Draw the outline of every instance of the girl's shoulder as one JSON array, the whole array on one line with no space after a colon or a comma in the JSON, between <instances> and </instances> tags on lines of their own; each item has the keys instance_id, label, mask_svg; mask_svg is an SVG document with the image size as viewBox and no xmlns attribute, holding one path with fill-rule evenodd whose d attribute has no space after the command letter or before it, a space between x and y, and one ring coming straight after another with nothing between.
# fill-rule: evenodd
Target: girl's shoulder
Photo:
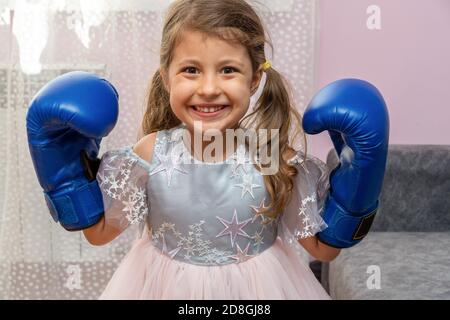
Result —
<instances>
[{"instance_id":1,"label":"girl's shoulder","mask_svg":"<svg viewBox=\"0 0 450 320\"><path fill-rule=\"evenodd\" d=\"M143 137L133 146L133 150L135 154L148 163L150 163L152 158L153 153L156 140L157 136L157 132L153 132L153 133L148 134Z\"/></svg>"},{"instance_id":2,"label":"girl's shoulder","mask_svg":"<svg viewBox=\"0 0 450 320\"><path fill-rule=\"evenodd\" d=\"M161 152L165 152L161 149L164 149L168 147L166 144L171 141L174 140L173 135L179 135L179 129L183 127L181 125L170 129L166 129L150 133L142 137L132 148L132 153L137 156L142 160L148 165L152 164L152 159L156 151Z\"/></svg>"}]
</instances>

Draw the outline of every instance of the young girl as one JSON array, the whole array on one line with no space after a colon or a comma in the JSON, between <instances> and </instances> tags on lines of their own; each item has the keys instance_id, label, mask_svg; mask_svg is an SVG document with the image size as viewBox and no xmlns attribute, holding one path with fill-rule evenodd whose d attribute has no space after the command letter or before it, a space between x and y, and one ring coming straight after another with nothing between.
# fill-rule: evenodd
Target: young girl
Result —
<instances>
[{"instance_id":1,"label":"young girl","mask_svg":"<svg viewBox=\"0 0 450 320\"><path fill-rule=\"evenodd\" d=\"M264 48L267 41L260 19L248 3L242 0L179 0L171 5L163 28L160 67L153 78L143 125L144 136L135 146L107 152L103 157L97 176L103 195L105 215L98 223L82 232L91 244L102 245L111 241L131 224L141 224L143 232L119 266L103 293L100 299L330 299L297 249L298 242L317 260L330 261L338 255L339 250L318 241L315 234L327 227L320 215L323 200L328 190L328 171L322 162L290 147L289 128L294 127L300 130L300 117L295 110L282 77L267 61ZM278 129L277 144L273 138L263 142L273 151L274 144L280 150L271 154L278 166L273 174L263 174L263 166L254 163L248 142L226 136L227 129L243 132L262 129ZM253 111L246 117L251 97L256 91L265 71L266 82ZM211 153L216 161L208 161L206 155L212 144L210 132L215 132L214 141L232 148L215 148ZM195 148L195 134L205 135L199 148Z\"/></svg>"}]
</instances>

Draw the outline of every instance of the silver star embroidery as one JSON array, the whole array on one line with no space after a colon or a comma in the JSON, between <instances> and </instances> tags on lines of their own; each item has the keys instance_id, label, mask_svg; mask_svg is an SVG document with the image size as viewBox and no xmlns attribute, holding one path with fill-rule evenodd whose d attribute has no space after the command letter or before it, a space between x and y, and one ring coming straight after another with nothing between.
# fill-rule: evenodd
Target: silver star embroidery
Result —
<instances>
[{"instance_id":1,"label":"silver star embroidery","mask_svg":"<svg viewBox=\"0 0 450 320\"><path fill-rule=\"evenodd\" d=\"M239 145L236 151L230 159L233 166L231 170L232 172L229 179L233 179L235 177L241 177L242 175L240 170L238 169L242 168L242 171L245 175L247 172L244 165L248 162L245 156L245 148L243 145Z\"/></svg>"},{"instance_id":2,"label":"silver star embroidery","mask_svg":"<svg viewBox=\"0 0 450 320\"><path fill-rule=\"evenodd\" d=\"M121 211L128 212L132 213L135 209L135 205L137 201L132 199L129 200L131 201L127 201L123 200L122 202L124 206L123 210Z\"/></svg>"},{"instance_id":3,"label":"silver star embroidery","mask_svg":"<svg viewBox=\"0 0 450 320\"><path fill-rule=\"evenodd\" d=\"M252 223L254 223L259 216L261 219L261 223L264 223L266 220L265 214L261 213L262 209L264 209L269 208L264 205L265 201L265 197L261 202L259 206L258 207L256 206L251 205L250 207L254 210L255 214L252 220Z\"/></svg>"},{"instance_id":4,"label":"silver star embroidery","mask_svg":"<svg viewBox=\"0 0 450 320\"><path fill-rule=\"evenodd\" d=\"M230 257L238 261L236 262L238 263L246 261L252 257L252 255L249 255L248 252L250 245L250 243L248 243L244 250L241 249L239 245L240 244L236 244L237 248L237 251L235 255L234 255Z\"/></svg>"},{"instance_id":5,"label":"silver star embroidery","mask_svg":"<svg viewBox=\"0 0 450 320\"><path fill-rule=\"evenodd\" d=\"M180 167L180 163L178 161L174 161L173 157L169 155L165 155L157 153L156 154L157 158L158 157L160 164L150 172L150 175L153 175L157 173L162 171L166 171L167 181L167 186L170 187L172 176L174 171L176 170L182 173L186 174L189 173L185 171Z\"/></svg>"},{"instance_id":6,"label":"silver star embroidery","mask_svg":"<svg viewBox=\"0 0 450 320\"><path fill-rule=\"evenodd\" d=\"M113 162L118 156L117 154L115 155L110 156L109 160L111 161L109 162Z\"/></svg>"},{"instance_id":7,"label":"silver star embroidery","mask_svg":"<svg viewBox=\"0 0 450 320\"><path fill-rule=\"evenodd\" d=\"M247 192L250 194L253 199L255 199L254 195L253 194L253 188L260 188L261 186L257 184L253 184L252 179L252 175L250 174L245 174L242 176L243 182L240 184L236 184L233 186L237 187L241 187L242 189L241 200Z\"/></svg>"},{"instance_id":8,"label":"silver star embroidery","mask_svg":"<svg viewBox=\"0 0 450 320\"><path fill-rule=\"evenodd\" d=\"M235 210L231 221L228 221L220 217L216 217L225 227L225 229L220 232L216 237L219 237L225 235L230 235L231 247L234 248L235 240L237 235L241 235L246 237L251 238L246 232L242 230L251 220L251 218L248 219L241 222L238 221L236 209Z\"/></svg>"},{"instance_id":9,"label":"silver star embroidery","mask_svg":"<svg viewBox=\"0 0 450 320\"><path fill-rule=\"evenodd\" d=\"M164 234L162 234L162 251L163 253L168 255L171 259L173 259L177 253L181 250L181 247L178 247L168 252L167 251L167 247L165 239Z\"/></svg>"},{"instance_id":10,"label":"silver star embroidery","mask_svg":"<svg viewBox=\"0 0 450 320\"><path fill-rule=\"evenodd\" d=\"M313 194L312 195L305 198L301 200L302 204L300 208L299 207L299 211L298 215L302 217L302 221L303 225L301 229L302 230L298 230L295 232L297 239L301 239L313 236L314 234L314 230L316 230L319 226L319 224L311 220L310 216L306 213L306 205L310 202L316 202L316 196L317 195Z\"/></svg>"},{"instance_id":11,"label":"silver star embroidery","mask_svg":"<svg viewBox=\"0 0 450 320\"><path fill-rule=\"evenodd\" d=\"M109 181L110 185L110 190L114 189L116 191L120 188L119 184L119 180L118 182L113 175L110 175Z\"/></svg>"},{"instance_id":12,"label":"silver star embroidery","mask_svg":"<svg viewBox=\"0 0 450 320\"><path fill-rule=\"evenodd\" d=\"M233 163L232 165L230 179L237 177L237 178L242 176L241 173L242 172L238 169L242 168L242 170L244 173L245 175L246 171L242 163Z\"/></svg>"},{"instance_id":13,"label":"silver star embroidery","mask_svg":"<svg viewBox=\"0 0 450 320\"><path fill-rule=\"evenodd\" d=\"M254 236L253 237L255 244L254 242L254 246L259 246L265 242L262 241L263 239L262 235L261 237L262 229L261 232L257 233L259 232L256 231Z\"/></svg>"},{"instance_id":14,"label":"silver star embroidery","mask_svg":"<svg viewBox=\"0 0 450 320\"><path fill-rule=\"evenodd\" d=\"M176 142L181 141L182 137L184 133L185 132L183 131L187 129L180 128L178 129L173 131L169 139L170 142Z\"/></svg>"}]
</instances>

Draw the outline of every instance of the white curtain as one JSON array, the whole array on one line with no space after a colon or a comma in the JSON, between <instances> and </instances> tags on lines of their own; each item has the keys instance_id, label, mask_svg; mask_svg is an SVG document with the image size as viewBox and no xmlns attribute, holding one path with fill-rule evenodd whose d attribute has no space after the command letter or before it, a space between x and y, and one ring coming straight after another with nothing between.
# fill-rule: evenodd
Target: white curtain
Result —
<instances>
[{"instance_id":1,"label":"white curtain","mask_svg":"<svg viewBox=\"0 0 450 320\"><path fill-rule=\"evenodd\" d=\"M47 82L59 75L72 70L87 70L104 76L115 85L120 95L120 111L118 124L107 138L103 140L100 154L108 150L135 143L144 108L144 96L148 83L158 66L159 45L163 15L171 1L167 0L16 0L0 1L0 299L97 299L129 247L136 231L131 229L109 244L101 247L91 246L83 237L82 232L67 232L50 218L30 157L27 143L25 118L30 99ZM262 17L275 47L274 55L270 57L274 66L288 78L294 90L294 98L301 111L311 96L313 85L316 0L259 0L255 5Z\"/></svg>"}]
</instances>

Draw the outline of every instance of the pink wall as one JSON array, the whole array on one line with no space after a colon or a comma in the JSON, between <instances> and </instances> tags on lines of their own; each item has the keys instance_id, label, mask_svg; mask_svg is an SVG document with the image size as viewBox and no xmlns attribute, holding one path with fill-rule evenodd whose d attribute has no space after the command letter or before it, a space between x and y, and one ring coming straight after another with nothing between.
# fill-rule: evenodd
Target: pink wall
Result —
<instances>
[{"instance_id":1,"label":"pink wall","mask_svg":"<svg viewBox=\"0 0 450 320\"><path fill-rule=\"evenodd\" d=\"M390 144L450 144L450 0L338 0L319 0L319 20L316 83L316 90L337 79L351 77L362 78L377 86L385 98L390 114ZM327 152L332 146L327 134L323 133L311 140L312 153L324 160ZM381 10L381 30L369 30L365 24L369 15L365 12L369 5L377 5Z\"/></svg>"}]
</instances>

